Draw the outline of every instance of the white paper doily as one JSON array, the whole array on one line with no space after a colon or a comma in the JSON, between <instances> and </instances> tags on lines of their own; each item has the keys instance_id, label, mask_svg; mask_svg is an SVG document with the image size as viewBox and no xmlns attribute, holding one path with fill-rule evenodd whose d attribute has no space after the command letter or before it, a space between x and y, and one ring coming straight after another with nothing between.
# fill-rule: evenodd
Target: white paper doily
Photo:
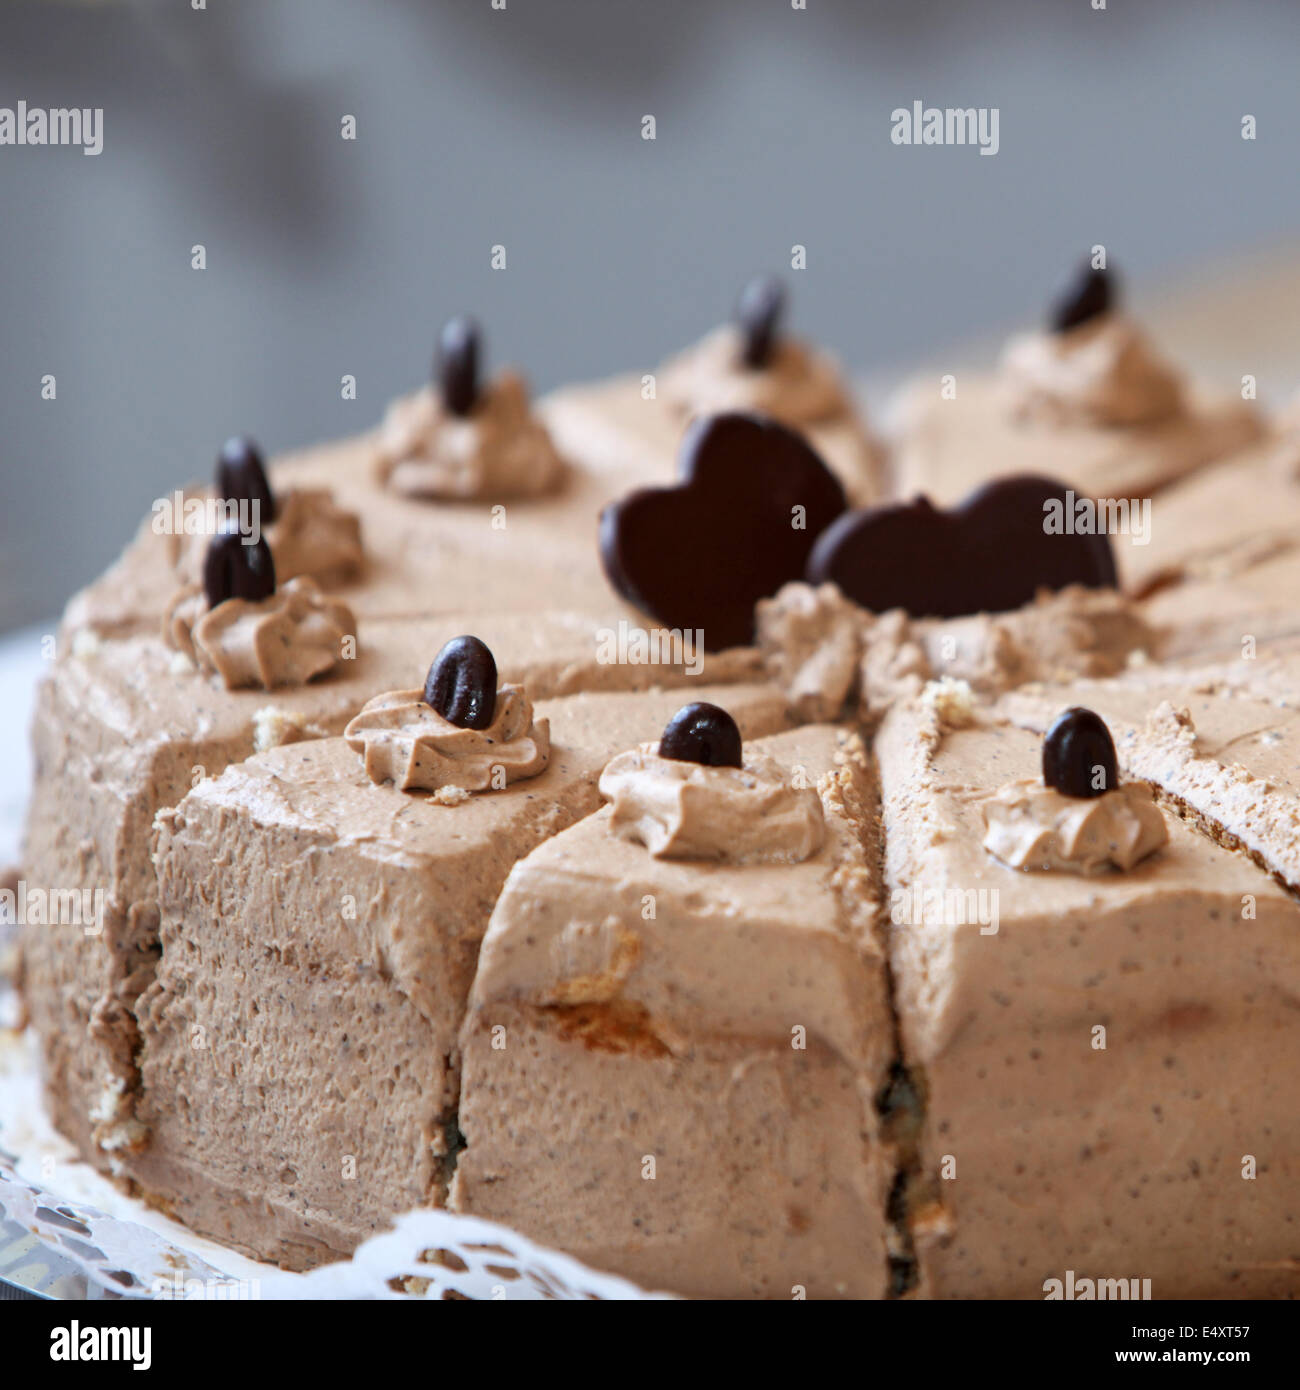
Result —
<instances>
[{"instance_id":1,"label":"white paper doily","mask_svg":"<svg viewBox=\"0 0 1300 1390\"><path fill-rule=\"evenodd\" d=\"M673 1298L670 1294L649 1294L624 1279L594 1271L569 1256L537 1245L512 1230L489 1221L432 1210L420 1210L399 1217L392 1232L371 1238L347 1261L322 1267L304 1275L278 1276L262 1283L263 1298L426 1299L541 1300L616 1300Z\"/></svg>"},{"instance_id":2,"label":"white paper doily","mask_svg":"<svg viewBox=\"0 0 1300 1390\"><path fill-rule=\"evenodd\" d=\"M45 1251L77 1269L91 1283L120 1297L149 1299L258 1300L344 1299L353 1300L453 1299L502 1300L618 1300L672 1297L647 1294L623 1280L593 1271L567 1256L537 1246L517 1233L490 1222L433 1210L411 1212L397 1219L394 1231L367 1240L350 1259L302 1275L275 1271L266 1276L235 1276L172 1243L145 1227L107 1214L84 1203L64 1200L15 1175L10 1156L0 1150L0 1220L33 1235ZM39 1253L25 1251L28 1279L41 1272Z\"/></svg>"}]
</instances>

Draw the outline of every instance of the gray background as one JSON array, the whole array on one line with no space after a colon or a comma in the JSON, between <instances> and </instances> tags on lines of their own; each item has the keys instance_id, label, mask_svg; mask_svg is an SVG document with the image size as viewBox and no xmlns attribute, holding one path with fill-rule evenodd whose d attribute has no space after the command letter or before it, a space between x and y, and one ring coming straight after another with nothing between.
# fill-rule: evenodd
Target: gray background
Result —
<instances>
[{"instance_id":1,"label":"gray background","mask_svg":"<svg viewBox=\"0 0 1300 1390\"><path fill-rule=\"evenodd\" d=\"M1100 14L1085 0L926 4L812 0L801 14L783 0L512 0L498 13L484 0L211 0L205 13L183 0L89 5L7 0L0 7L0 105L104 106L105 153L0 147L0 628L47 618L118 550L155 495L208 470L223 436L247 430L273 451L361 428L425 373L438 321L468 307L488 325L490 360L521 363L539 388L655 362L726 314L746 273L787 266L792 242L808 246L809 270L793 278L796 324L877 377L1036 314L1066 261L1102 241L1142 295L1202 280L1231 253L1288 254L1300 227L1298 163L1300 10L1294 3L1118 0ZM912 103L1001 108L1001 153L990 159L969 148L898 148L889 143L890 110ZM1295 339L1300 316L1257 282L1247 326L1255 337ZM358 376L359 400L339 400L341 374ZM58 376L57 402L39 400L43 373ZM1240 140L1244 112L1259 118L1258 142ZM359 140L339 139L342 114L357 116ZM488 267L494 242L507 245L508 271ZM193 243L207 245L208 270L188 268ZM642 114L658 118L657 142L640 140ZM1229 350L1225 370L1252 370Z\"/></svg>"}]
</instances>

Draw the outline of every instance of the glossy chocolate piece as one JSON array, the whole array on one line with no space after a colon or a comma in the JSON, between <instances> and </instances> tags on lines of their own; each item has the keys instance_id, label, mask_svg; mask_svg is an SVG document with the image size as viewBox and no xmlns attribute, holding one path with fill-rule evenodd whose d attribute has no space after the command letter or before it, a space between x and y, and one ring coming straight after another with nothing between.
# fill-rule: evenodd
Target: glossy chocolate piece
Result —
<instances>
[{"instance_id":1,"label":"glossy chocolate piece","mask_svg":"<svg viewBox=\"0 0 1300 1390\"><path fill-rule=\"evenodd\" d=\"M466 316L459 316L448 321L440 333L436 357L435 375L445 407L451 413L462 417L471 414L479 398L479 361L481 333L475 320Z\"/></svg>"},{"instance_id":2,"label":"glossy chocolate piece","mask_svg":"<svg viewBox=\"0 0 1300 1390\"><path fill-rule=\"evenodd\" d=\"M720 766L738 768L742 767L742 739L738 726L730 714L719 706L706 702L693 702L679 709L666 726L658 748L659 757L668 759L692 762L707 766Z\"/></svg>"},{"instance_id":3,"label":"glossy chocolate piece","mask_svg":"<svg viewBox=\"0 0 1300 1390\"><path fill-rule=\"evenodd\" d=\"M1118 301L1118 282L1113 271L1094 269L1089 261L1085 261L1073 271L1065 287L1054 300L1049 313L1049 326L1052 332L1064 333L1108 312Z\"/></svg>"},{"instance_id":4,"label":"glossy chocolate piece","mask_svg":"<svg viewBox=\"0 0 1300 1390\"><path fill-rule=\"evenodd\" d=\"M1094 798L1118 787L1119 780L1115 747L1109 729L1099 715L1086 707L1075 706L1065 710L1053 721L1044 738L1042 752L1042 771L1044 783L1066 796L1080 798Z\"/></svg>"},{"instance_id":5,"label":"glossy chocolate piece","mask_svg":"<svg viewBox=\"0 0 1300 1390\"><path fill-rule=\"evenodd\" d=\"M843 487L801 435L766 418L737 412L696 419L686 432L679 455L679 482L674 486L638 490L606 507L600 516L599 545L605 572L618 593L663 626L682 630L700 630L706 651L751 643L754 633L754 603L801 576L816 536L846 508Z\"/></svg>"},{"instance_id":6,"label":"glossy chocolate piece","mask_svg":"<svg viewBox=\"0 0 1300 1390\"><path fill-rule=\"evenodd\" d=\"M231 529L218 532L208 546L203 567L203 588L210 609L231 598L253 601L263 600L274 593L276 587L274 563L270 549L264 537L260 536L249 544L239 531Z\"/></svg>"},{"instance_id":7,"label":"glossy chocolate piece","mask_svg":"<svg viewBox=\"0 0 1300 1390\"><path fill-rule=\"evenodd\" d=\"M443 646L430 666L424 689L424 701L451 723L463 728L481 730L490 726L495 712L497 692L497 667L492 652L480 639L471 635L464 635L452 639Z\"/></svg>"},{"instance_id":8,"label":"glossy chocolate piece","mask_svg":"<svg viewBox=\"0 0 1300 1390\"><path fill-rule=\"evenodd\" d=\"M1033 475L1019 475L987 483L951 510L936 509L926 497L845 513L818 538L805 573L810 583L834 582L852 601L876 613L899 607L915 617L952 617L983 611L1004 612L1031 602L1039 589L1057 590L1075 583L1089 588L1117 586L1115 563L1108 536L1046 532L1047 505L1058 501L1066 517L1072 516L1070 490L1054 480Z\"/></svg>"},{"instance_id":9,"label":"glossy chocolate piece","mask_svg":"<svg viewBox=\"0 0 1300 1390\"><path fill-rule=\"evenodd\" d=\"M760 369L768 365L778 335L786 301L784 285L777 277L770 275L759 275L752 278L743 289L737 304L735 320L742 337L741 361L749 369Z\"/></svg>"},{"instance_id":10,"label":"glossy chocolate piece","mask_svg":"<svg viewBox=\"0 0 1300 1390\"><path fill-rule=\"evenodd\" d=\"M233 436L225 442L218 457L215 478L215 489L220 498L227 501L257 504L258 526L268 525L275 519L276 505L261 453L253 441L245 436Z\"/></svg>"}]
</instances>

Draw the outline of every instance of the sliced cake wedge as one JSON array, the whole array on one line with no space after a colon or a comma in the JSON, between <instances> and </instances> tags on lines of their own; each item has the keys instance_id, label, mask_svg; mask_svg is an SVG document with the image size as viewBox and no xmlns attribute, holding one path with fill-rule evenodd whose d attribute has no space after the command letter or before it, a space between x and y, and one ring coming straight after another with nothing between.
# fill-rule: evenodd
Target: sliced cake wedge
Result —
<instances>
[{"instance_id":1,"label":"sliced cake wedge","mask_svg":"<svg viewBox=\"0 0 1300 1390\"><path fill-rule=\"evenodd\" d=\"M812 726L745 745L743 766L698 766L657 756L652 744L615 762L601 782L614 803L539 847L510 872L485 938L462 1042L466 1062L459 1123L467 1141L451 1191L455 1208L496 1219L649 1286L714 1297L882 1297L890 1283L888 1201L895 1165L878 1106L895 1053L880 924L874 783L857 736L831 726ZM805 838L808 797L819 828ZM764 846L785 858L755 863Z\"/></svg>"}]
</instances>

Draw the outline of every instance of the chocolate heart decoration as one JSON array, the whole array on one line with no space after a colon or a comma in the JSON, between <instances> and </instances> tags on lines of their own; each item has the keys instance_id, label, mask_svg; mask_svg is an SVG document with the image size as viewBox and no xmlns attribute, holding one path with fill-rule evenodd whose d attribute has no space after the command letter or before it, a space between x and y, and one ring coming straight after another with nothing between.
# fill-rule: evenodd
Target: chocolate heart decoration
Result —
<instances>
[{"instance_id":1,"label":"chocolate heart decoration","mask_svg":"<svg viewBox=\"0 0 1300 1390\"><path fill-rule=\"evenodd\" d=\"M987 483L950 511L936 509L927 498L845 513L818 538L805 573L810 583L834 582L849 599L876 613L899 607L916 617L951 617L983 611L1004 612L1030 602L1040 588L1055 590L1074 583L1089 587L1115 587L1117 582L1114 560L1107 535L1047 533L1048 505L1059 501L1064 519L1073 520L1074 494L1056 480L1030 475L1018 475Z\"/></svg>"},{"instance_id":2,"label":"chocolate heart decoration","mask_svg":"<svg viewBox=\"0 0 1300 1390\"><path fill-rule=\"evenodd\" d=\"M842 486L800 434L763 417L730 413L697 419L686 431L679 454L679 484L639 490L606 507L600 516L599 543L602 562L612 586L623 597L668 628L701 630L706 651L751 643L754 633L754 604L802 574L815 538L847 506Z\"/></svg>"}]
</instances>

